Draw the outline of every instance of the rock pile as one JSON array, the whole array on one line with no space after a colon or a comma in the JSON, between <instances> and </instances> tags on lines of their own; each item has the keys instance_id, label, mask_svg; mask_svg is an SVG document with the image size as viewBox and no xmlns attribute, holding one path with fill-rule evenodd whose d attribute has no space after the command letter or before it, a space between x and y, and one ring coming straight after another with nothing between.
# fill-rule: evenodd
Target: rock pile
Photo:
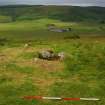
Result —
<instances>
[{"instance_id":1,"label":"rock pile","mask_svg":"<svg viewBox=\"0 0 105 105\"><path fill-rule=\"evenodd\" d=\"M40 59L53 60L64 60L65 56L64 52L61 52L57 54L53 52L55 51L49 50L44 50L40 52L38 52L38 56Z\"/></svg>"}]
</instances>

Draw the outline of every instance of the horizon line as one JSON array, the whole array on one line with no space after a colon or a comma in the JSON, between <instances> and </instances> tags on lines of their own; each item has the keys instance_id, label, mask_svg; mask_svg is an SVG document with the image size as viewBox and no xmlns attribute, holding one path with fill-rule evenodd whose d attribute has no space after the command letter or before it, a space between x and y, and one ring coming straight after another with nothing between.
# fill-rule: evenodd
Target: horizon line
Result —
<instances>
[{"instance_id":1,"label":"horizon line","mask_svg":"<svg viewBox=\"0 0 105 105\"><path fill-rule=\"evenodd\" d=\"M28 6L68 6L81 7L105 7L105 6L92 5L74 5L70 4L72 5L66 4L5 4L7 5L3 4L5 5L0 5L0 7L5 6L23 6L21 5Z\"/></svg>"}]
</instances>

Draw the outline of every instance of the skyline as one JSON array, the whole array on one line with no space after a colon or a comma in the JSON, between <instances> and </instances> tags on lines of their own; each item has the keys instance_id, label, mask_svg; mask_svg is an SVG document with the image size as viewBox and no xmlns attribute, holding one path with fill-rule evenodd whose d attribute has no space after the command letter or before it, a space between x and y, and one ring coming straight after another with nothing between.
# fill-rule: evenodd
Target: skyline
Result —
<instances>
[{"instance_id":1,"label":"skyline","mask_svg":"<svg viewBox=\"0 0 105 105\"><path fill-rule=\"evenodd\" d=\"M85 0L0 0L0 5L18 5L22 4L31 5L66 5L81 6L100 6L105 7L105 0L87 0L89 1Z\"/></svg>"}]
</instances>

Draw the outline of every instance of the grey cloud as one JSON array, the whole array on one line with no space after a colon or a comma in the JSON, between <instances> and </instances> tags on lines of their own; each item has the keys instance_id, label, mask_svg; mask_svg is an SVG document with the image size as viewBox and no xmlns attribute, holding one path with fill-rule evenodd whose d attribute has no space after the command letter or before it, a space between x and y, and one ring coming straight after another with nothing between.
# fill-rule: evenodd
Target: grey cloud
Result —
<instances>
[{"instance_id":1,"label":"grey cloud","mask_svg":"<svg viewBox=\"0 0 105 105\"><path fill-rule=\"evenodd\" d=\"M28 4L41 5L39 4L46 5L70 5L85 6L105 6L105 0L0 0L0 5L16 4Z\"/></svg>"}]
</instances>

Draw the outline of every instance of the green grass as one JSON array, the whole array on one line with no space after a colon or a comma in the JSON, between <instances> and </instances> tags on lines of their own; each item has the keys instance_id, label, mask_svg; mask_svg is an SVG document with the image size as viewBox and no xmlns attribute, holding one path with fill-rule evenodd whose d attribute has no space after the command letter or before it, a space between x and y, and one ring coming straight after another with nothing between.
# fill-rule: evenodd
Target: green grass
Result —
<instances>
[{"instance_id":1,"label":"green grass","mask_svg":"<svg viewBox=\"0 0 105 105\"><path fill-rule=\"evenodd\" d=\"M17 21L28 20L33 20L43 18L57 19L63 21L67 21L84 22L90 22L105 23L104 19L105 17L104 12L105 14L105 8L103 7L86 7L70 6L48 6L32 5L28 6L22 5L16 5L18 6L14 5L16 6L4 6L0 7L0 15L6 16L10 16L12 20L12 21L16 21L19 20Z\"/></svg>"},{"instance_id":2,"label":"green grass","mask_svg":"<svg viewBox=\"0 0 105 105\"><path fill-rule=\"evenodd\" d=\"M92 24L80 23L66 22L62 22L58 20L54 20L45 18L46 19L42 19L30 21L23 21L19 22L19 21L12 23L4 23L6 24L0 23L0 38L2 37L6 38L5 37L10 40L10 39L14 40L18 40L23 39L23 41L27 40L31 40L35 39L37 40L54 39L59 39L68 38L79 35L80 36L104 36L105 32L104 30L105 26L105 25L95 24L96 23ZM58 27L63 27L61 28L67 27L71 27L72 29L72 31L71 32L61 33L48 31L47 27L45 26L48 24L52 24L52 23L56 25Z\"/></svg>"},{"instance_id":3,"label":"green grass","mask_svg":"<svg viewBox=\"0 0 105 105\"><path fill-rule=\"evenodd\" d=\"M105 37L104 39L105 31L105 25L103 24L83 22L64 22L56 19L42 18L42 19L18 21L13 22L9 23L0 23L0 81L0 105L58 105L105 105L105 93L104 95L105 89ZM34 95L51 96L74 97L93 97L100 98L100 101L82 101L78 102L68 101L54 101L48 100L44 101L32 100L26 100L22 98L27 95ZM67 56L64 61L49 61L43 60L33 61L37 56L37 52L43 49L53 49L55 53L64 51ZM67 27L71 27L73 31L63 33L51 32L47 30L46 24L52 24L52 23L59 27L63 28ZM80 40L75 38L76 35L80 36ZM26 48L24 45L29 42L29 46Z\"/></svg>"},{"instance_id":4,"label":"green grass","mask_svg":"<svg viewBox=\"0 0 105 105\"><path fill-rule=\"evenodd\" d=\"M6 23L11 22L11 17L9 16L0 16L0 23Z\"/></svg>"},{"instance_id":5,"label":"green grass","mask_svg":"<svg viewBox=\"0 0 105 105\"><path fill-rule=\"evenodd\" d=\"M104 105L105 101L104 97L105 97L104 93L105 89L105 69L105 65L104 67L105 61L104 62L105 56L105 47L104 42L98 39L98 43L94 40L90 40L90 42L87 41L87 39L83 40L79 39L81 40L69 40L68 42L63 40L57 42L57 41L52 42L54 41L47 42L50 44L44 45L43 44L37 45L34 41L33 45L26 49L22 48L22 45L15 47L9 47L11 48L5 47L6 48L1 47L1 53L5 53L5 56L12 57L11 59L5 57L3 61L1 61L0 70L0 104L5 105L35 105L33 104L40 105L54 105L52 104L59 105L61 104L64 105ZM54 61L50 62L51 61L43 61L33 62L33 52L38 53L36 52L44 47L45 48L52 48L56 52L64 51L69 57L66 58L63 62L59 61L58 62ZM99 101L82 101L78 102L68 101L70 102L62 101L52 101L48 100L44 101L32 100L31 101L23 99L21 98L26 95L35 95L52 96L73 97L94 97L102 99ZM62 66L58 66L59 63ZM53 69L57 69L55 70L53 72ZM53 68L54 63L55 67ZM4 60L7 59L9 60ZM44 65L45 67L42 66Z\"/></svg>"}]
</instances>

